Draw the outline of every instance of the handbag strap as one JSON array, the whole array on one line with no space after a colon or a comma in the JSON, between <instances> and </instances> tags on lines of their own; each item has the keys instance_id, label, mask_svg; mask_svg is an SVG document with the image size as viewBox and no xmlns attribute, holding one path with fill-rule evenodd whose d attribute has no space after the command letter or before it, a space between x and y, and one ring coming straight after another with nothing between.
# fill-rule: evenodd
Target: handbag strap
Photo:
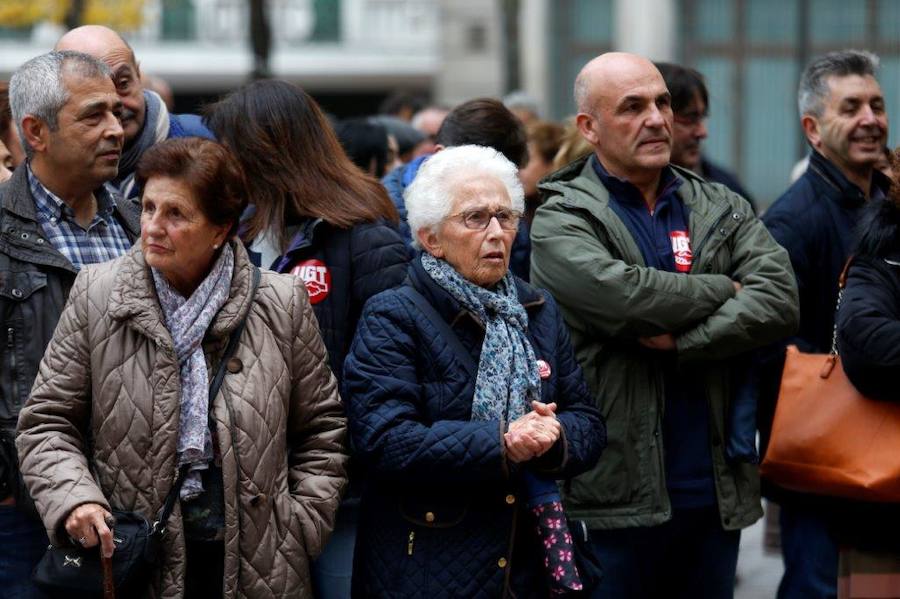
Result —
<instances>
[{"instance_id":1,"label":"handbag strap","mask_svg":"<svg viewBox=\"0 0 900 599\"><path fill-rule=\"evenodd\" d=\"M836 303L835 312L835 320L833 328L832 345L830 355L835 358L838 356L837 339L838 335L837 330L837 314L841 304L844 291L846 286L849 269L854 258L855 257L851 255L847 260L838 279L838 283L839 291Z\"/></svg>"},{"instance_id":2,"label":"handbag strap","mask_svg":"<svg viewBox=\"0 0 900 599\"><path fill-rule=\"evenodd\" d=\"M210 405L219 391L225 375L227 363L234 353L245 326L250 312L249 308L247 312L229 336L229 340L209 389L209 399ZM188 473L189 465L184 465L178 468L175 481L164 502L163 507L157 519L153 524L151 534L163 534L168 520L172 513L183 483ZM251 305L255 296L261 277L260 269L253 264L252 281L250 292L250 301Z\"/></svg>"}]
</instances>

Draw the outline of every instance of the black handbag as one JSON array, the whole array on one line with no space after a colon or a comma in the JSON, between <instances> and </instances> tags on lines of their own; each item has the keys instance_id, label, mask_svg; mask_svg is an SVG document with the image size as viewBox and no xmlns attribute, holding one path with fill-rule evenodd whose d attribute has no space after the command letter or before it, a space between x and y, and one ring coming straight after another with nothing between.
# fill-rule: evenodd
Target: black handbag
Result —
<instances>
[{"instance_id":1,"label":"black handbag","mask_svg":"<svg viewBox=\"0 0 900 599\"><path fill-rule=\"evenodd\" d=\"M189 467L183 465L178 471L173 485L155 521L151 523L142 515L134 511L110 510L116 521L113 527L113 540L115 548L112 560L112 574L115 590L131 597L133 589L140 589L149 579L159 561L161 541ZM32 578L36 585L52 597L83 598L104 596L104 576L99 547L87 549L79 546L57 547L50 545L34 570ZM227 362L234 352L246 322L246 316L232 332L209 389L209 402L217 395L225 374ZM250 293L252 301L261 276L258 268L253 268L253 282Z\"/></svg>"}]
</instances>

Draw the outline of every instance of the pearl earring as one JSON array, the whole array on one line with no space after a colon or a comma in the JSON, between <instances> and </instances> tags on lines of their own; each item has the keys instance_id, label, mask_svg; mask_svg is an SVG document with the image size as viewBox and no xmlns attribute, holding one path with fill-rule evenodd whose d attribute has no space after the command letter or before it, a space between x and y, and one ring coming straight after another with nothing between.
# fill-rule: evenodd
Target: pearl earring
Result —
<instances>
[{"instance_id":1,"label":"pearl earring","mask_svg":"<svg viewBox=\"0 0 900 599\"><path fill-rule=\"evenodd\" d=\"M219 245L217 244L213 244L212 248L215 250L217 250L219 247Z\"/></svg>"}]
</instances>

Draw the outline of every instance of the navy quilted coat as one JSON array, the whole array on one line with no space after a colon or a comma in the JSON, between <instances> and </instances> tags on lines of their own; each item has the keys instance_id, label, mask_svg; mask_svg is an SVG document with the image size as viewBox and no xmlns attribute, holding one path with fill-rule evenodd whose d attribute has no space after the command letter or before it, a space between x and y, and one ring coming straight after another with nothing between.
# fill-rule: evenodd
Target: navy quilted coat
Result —
<instances>
[{"instance_id":1,"label":"navy quilted coat","mask_svg":"<svg viewBox=\"0 0 900 599\"><path fill-rule=\"evenodd\" d=\"M500 421L470 422L474 381L455 352L430 319L397 288L375 296L366 305L344 368L344 391L356 453L369 476L363 492L361 520L355 555L353 589L354 597L547 597L543 575L542 550L530 516L526 514L520 467L506 460L502 436L507 424ZM607 442L604 423L592 402L557 306L550 296L517 279L518 295L529 316L529 333L537 358L550 364L550 375L542 381L542 401L557 403L563 435L555 447L528 466L557 479L565 479L591 468ZM418 258L410 264L407 284L418 290L452 328L477 365L484 332L480 323L425 273Z\"/></svg>"},{"instance_id":2,"label":"navy quilted coat","mask_svg":"<svg viewBox=\"0 0 900 599\"><path fill-rule=\"evenodd\" d=\"M400 284L405 276L408 254L404 243L393 226L384 222L364 222L349 228L341 228L319 219L307 219L293 238L286 253L275 262L273 270L298 276L304 280L329 358L329 364L337 379L341 380L343 362L356 328L356 324L366 300L384 290Z\"/></svg>"}]
</instances>

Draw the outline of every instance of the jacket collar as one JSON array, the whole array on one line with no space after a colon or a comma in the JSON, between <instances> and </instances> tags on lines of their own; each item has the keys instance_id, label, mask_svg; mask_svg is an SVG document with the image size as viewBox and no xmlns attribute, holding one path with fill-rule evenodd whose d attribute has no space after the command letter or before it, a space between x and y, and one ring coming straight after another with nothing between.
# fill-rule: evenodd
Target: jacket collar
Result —
<instances>
[{"instance_id":1,"label":"jacket collar","mask_svg":"<svg viewBox=\"0 0 900 599\"><path fill-rule=\"evenodd\" d=\"M408 266L407 282L426 298L440 315L451 325L456 323L459 319L468 316L480 326L484 326L478 317L464 308L461 303L432 279L427 273L421 263L421 253L417 253ZM528 312L532 312L545 303L544 297L536 288L516 277L514 277L519 301Z\"/></svg>"},{"instance_id":2,"label":"jacket collar","mask_svg":"<svg viewBox=\"0 0 900 599\"><path fill-rule=\"evenodd\" d=\"M810 154L808 171L817 176L824 182L838 192L836 199L850 207L860 207L868 200L860 188L849 180L840 169L819 152L812 150ZM875 168L872 175L873 194L886 195L890 185L890 179Z\"/></svg>"},{"instance_id":3,"label":"jacket collar","mask_svg":"<svg viewBox=\"0 0 900 599\"><path fill-rule=\"evenodd\" d=\"M643 256L627 227L609 206L610 195L592 164L594 157L590 155L574 162L544 179L539 185L539 189L552 195L564 196L560 201L565 206L589 213L594 219L603 224L617 247L622 251L624 260L632 264L645 266ZM706 181L691 171L670 164L668 168L683 182L675 193L689 209L689 226L693 248L696 254L713 232L718 223L731 212L731 204L721 193L708 193L712 188ZM729 227L743 219L744 215L738 215L730 222Z\"/></svg>"},{"instance_id":4,"label":"jacket collar","mask_svg":"<svg viewBox=\"0 0 900 599\"><path fill-rule=\"evenodd\" d=\"M10 180L0 186L0 194L4 196L3 208L21 219L37 223L36 207L30 189L27 173L28 169L24 165L15 170ZM130 240L134 241L140 237L140 204L135 200L123 199L110 185L105 189L111 194L115 205L114 211L125 228Z\"/></svg>"},{"instance_id":5,"label":"jacket collar","mask_svg":"<svg viewBox=\"0 0 900 599\"><path fill-rule=\"evenodd\" d=\"M160 346L173 349L171 336L164 323L164 319L151 273L138 244L121 258L109 298L109 312L112 318L129 322L131 326L155 341ZM216 315L207 331L206 337L216 339L227 337L249 310L251 303L249 295L252 282L252 264L242 244L231 239L230 243L234 252L234 270L228 299Z\"/></svg>"}]
</instances>

